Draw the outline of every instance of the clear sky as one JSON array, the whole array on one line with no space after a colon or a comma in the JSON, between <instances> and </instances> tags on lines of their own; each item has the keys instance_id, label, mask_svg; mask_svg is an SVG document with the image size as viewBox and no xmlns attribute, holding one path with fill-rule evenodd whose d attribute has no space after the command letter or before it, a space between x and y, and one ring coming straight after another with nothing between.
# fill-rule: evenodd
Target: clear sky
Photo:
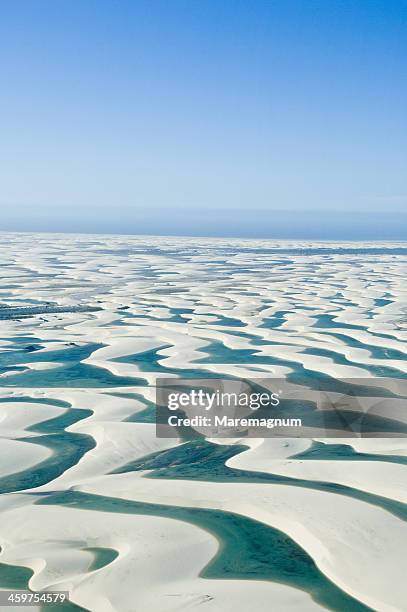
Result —
<instances>
[{"instance_id":1,"label":"clear sky","mask_svg":"<svg viewBox=\"0 0 407 612\"><path fill-rule=\"evenodd\" d=\"M360 237L407 238L407 82L407 0L46 0L3 0L0 4L0 229L240 235L275 237Z\"/></svg>"}]
</instances>

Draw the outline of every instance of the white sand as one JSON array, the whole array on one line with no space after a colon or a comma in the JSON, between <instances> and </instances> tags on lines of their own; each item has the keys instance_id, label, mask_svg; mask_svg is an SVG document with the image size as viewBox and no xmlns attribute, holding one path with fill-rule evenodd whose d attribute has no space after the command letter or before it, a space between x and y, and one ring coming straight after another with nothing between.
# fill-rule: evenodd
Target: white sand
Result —
<instances>
[{"instance_id":1,"label":"white sand","mask_svg":"<svg viewBox=\"0 0 407 612\"><path fill-rule=\"evenodd\" d=\"M201 570L215 555L218 545L215 539L206 532L192 525L165 518L97 512L58 507L30 506L2 513L2 531L6 529L7 537L2 560L31 567L35 573L29 584L32 589L69 589L74 602L92 610L132 612L136 609L172 612L205 604L209 610L243 610L255 600L257 610L267 612L270 608L270 600L280 610L322 610L307 594L284 585L255 581L208 580L197 577ZM86 547L107 547L118 551L119 555L110 565L92 572L88 571L93 557ZM36 547L31 543L33 531L36 535Z\"/></svg>"},{"instance_id":2,"label":"white sand","mask_svg":"<svg viewBox=\"0 0 407 612\"><path fill-rule=\"evenodd\" d=\"M407 599L404 576L406 524L379 507L344 496L280 485L149 480L138 474L106 475L111 471L139 457L175 446L180 440L156 439L154 425L124 421L145 408L142 398L154 401L154 381L166 371L144 371L135 365L111 360L156 349L160 365L181 372L190 368L241 377L285 376L300 364L306 369L338 377L357 377L372 380L370 367L384 365L406 373L407 333L405 318L407 300L405 259L395 255L361 256L355 268L352 255L294 255L224 251L221 256L217 247L301 248L310 246L305 242L254 241L142 237L3 234L0 243L3 285L13 285L0 299L14 305L27 298L67 305L87 304L103 308L99 312L49 313L22 320L0 320L1 347L13 352L12 338L28 335L27 344L40 343L44 354L58 350L58 362L31 362L27 352L17 365L46 374L48 369L63 366L65 349L71 344L103 344L84 362L119 375L144 378L143 386L76 389L9 387L17 368L2 373L1 397L21 398L17 403L0 403L2 476L39 464L51 452L43 446L28 443L30 426L63 414L63 409L22 399L60 399L93 414L67 428L70 432L91 435L97 445L61 476L36 491L41 492L76 487L91 492L156 503L224 509L257 519L284 531L311 555L321 570L336 584L379 612L401 612ZM0 495L0 561L33 567L32 588L67 587L75 602L97 612L134 610L134 592L143 611L160 612L205 608L218 611L275 610L319 610L307 594L283 585L258 581L204 580L198 575L217 551L217 542L206 532L187 523L157 517L122 515L48 506L33 506L34 496L22 494ZM382 462L310 461L290 460L290 456L308 449L311 441L303 439L245 440L251 449L228 461L231 467L343 484L393 499L405 500L405 466ZM347 443L361 453L407 455L406 439L333 439L332 443ZM233 350L254 350L260 363L198 363L214 340ZM89 573L92 556L84 547L113 547L120 556L107 567ZM284 311L280 327L261 327L267 318ZM172 321L172 308L193 309L193 313L180 314L184 322ZM372 356L371 347L399 352L381 359ZM333 327L320 327L318 315L333 315ZM229 326L220 316L242 321L243 327ZM329 356L303 353L307 349L330 350ZM393 416L400 413L400 401L388 403ZM138 394L135 398L112 396L116 392ZM216 272L210 265L220 257L223 261ZM391 304L379 306L376 299L391 299ZM285 360L288 364L270 363L270 357ZM365 329L343 328L341 324L359 325ZM378 245L361 242L360 248ZM184 256L173 255L181 247ZM384 243L383 248L401 245ZM225 444L238 441L214 440ZM142 276L147 269L153 276Z\"/></svg>"},{"instance_id":3,"label":"white sand","mask_svg":"<svg viewBox=\"0 0 407 612\"><path fill-rule=\"evenodd\" d=\"M264 472L302 479L336 483L407 503L407 493L405 485L407 481L407 466L394 463L387 463L376 461L307 460L296 459L290 460L272 459L268 451L276 440L270 439L264 441L263 445L247 452L243 452L227 461L227 465L234 468Z\"/></svg>"},{"instance_id":4,"label":"white sand","mask_svg":"<svg viewBox=\"0 0 407 612\"><path fill-rule=\"evenodd\" d=\"M0 466L0 477L4 477L16 472L16 466L18 466L18 470L22 471L32 467L45 460L51 455L51 451L45 447L16 440L0 438L0 455L1 459Z\"/></svg>"},{"instance_id":5,"label":"white sand","mask_svg":"<svg viewBox=\"0 0 407 612\"><path fill-rule=\"evenodd\" d=\"M233 484L184 481L150 480L130 473L105 477L79 487L83 491L148 502L229 510L264 522L285 532L309 553L323 572L340 587L374 609L386 611L402 609L406 596L404 577L404 547L407 536L407 525L384 510L348 497L283 485ZM391 580L392 589L387 588Z\"/></svg>"}]
</instances>

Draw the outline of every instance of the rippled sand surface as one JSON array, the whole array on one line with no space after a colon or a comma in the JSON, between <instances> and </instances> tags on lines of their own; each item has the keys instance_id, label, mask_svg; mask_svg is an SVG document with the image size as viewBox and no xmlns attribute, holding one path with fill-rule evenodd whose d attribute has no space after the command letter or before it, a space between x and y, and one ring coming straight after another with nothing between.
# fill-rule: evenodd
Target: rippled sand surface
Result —
<instances>
[{"instance_id":1,"label":"rippled sand surface","mask_svg":"<svg viewBox=\"0 0 407 612\"><path fill-rule=\"evenodd\" d=\"M155 435L155 383L157 376L216 377L327 376L337 378L407 377L407 243L334 243L79 235L1 234L0 239L0 589L18 588L70 590L71 603L63 609L132 612L174 612L180 610L246 611L335 610L393 612L407 609L405 572L407 441L401 438L304 439L286 438L215 440L158 439Z\"/></svg>"}]
</instances>

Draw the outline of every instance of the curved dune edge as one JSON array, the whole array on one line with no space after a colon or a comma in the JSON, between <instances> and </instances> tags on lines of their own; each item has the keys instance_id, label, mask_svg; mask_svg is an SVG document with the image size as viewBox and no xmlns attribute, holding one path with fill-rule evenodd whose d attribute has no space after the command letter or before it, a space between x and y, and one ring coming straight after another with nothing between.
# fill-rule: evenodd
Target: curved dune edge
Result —
<instances>
[{"instance_id":1,"label":"curved dune edge","mask_svg":"<svg viewBox=\"0 0 407 612\"><path fill-rule=\"evenodd\" d=\"M127 460L153 452L161 448L165 448L167 444L174 445L178 441L170 440L157 440L154 435L154 426L134 423L135 424L122 423L98 422L95 413L92 416L79 423L72 425L71 429L78 429L93 435L97 443L96 448L90 452L88 456L78 464L60 476L57 480L42 488L41 490L45 490L57 486L71 486L79 483L84 480L97 478L95 486L90 488L86 485L80 488L91 492L98 493L104 490L103 476L101 481L99 476L107 472L107 467L111 468L118 465L123 465ZM258 509L248 512L244 508L242 514L258 519L263 518L264 522L268 522L288 533L309 552L324 572L337 584L349 592L369 605L377 606L386 604L364 598L357 591L353 592L346 580L341 581L341 577L332 572L327 571L325 567L321 566L318 556L312 546L307 545L307 538L303 539L294 529L291 533L286 524L280 524L279 521L271 523L269 517L265 521L262 513ZM147 501L173 503L184 505L189 505L194 504L194 497L190 497L190 486L187 497L180 502L171 498L168 500L165 492L168 484L171 490L179 488L179 483L168 482L165 486L161 480L158 486L158 492L151 498L144 499ZM89 405L89 393L75 391L74 393L70 392L64 394L64 399L75 403L79 397ZM112 450L116 455L114 463L105 463L109 455L106 445L109 439L109 435L113 445ZM105 403L100 405L100 411L106 415L115 398L110 396L105 398ZM110 489L112 481L110 477L106 477L106 482L109 482L108 490L105 491L105 494L128 498L128 493L123 494ZM98 455L104 459L104 463L94 466L89 470L91 453ZM132 491L137 491L134 498L137 499L143 499L143 492L148 481L144 480L142 490L135 489L133 482L131 487ZM224 506L222 501L220 507L227 508L236 511L239 505L233 499L229 501L230 506ZM197 494L202 493L203 485L206 488L207 483L199 483L197 490ZM281 447L277 454L282 454L282 449L286 452L292 453L294 447L290 447L288 452L286 447ZM303 506L303 502L297 495L292 498L297 500L297 504ZM239 454L237 457L248 456L254 452L254 448L251 452ZM219 491L219 486L215 485L208 485L213 488L213 493ZM122 452L126 447L126 439L131 448L126 452ZM257 439L253 447L262 448ZM94 394L94 399L96 403L101 394ZM132 400L127 400L123 397L125 406L130 402L132 405ZM335 497L335 507L337 507L337 500L338 496L332 496L328 494L328 497ZM327 538L321 534L320 541L325 542ZM137 441L141 446L138 451L134 441ZM273 496L275 499L276 487L272 487ZM121 450L121 454L117 456L117 449L119 446ZM247 498L249 498L251 493L249 488L247 491ZM182 483L183 486L187 486L194 483ZM116 479L127 475L113 476ZM300 441L300 446L304 447L304 441ZM302 525L302 517L297 517L297 522L299 519ZM239 499L246 496L239 493ZM150 446L146 441L150 438L151 442ZM297 449L299 441L295 441ZM401 538L400 542L404 536L397 536L397 538ZM335 557L339 552L335 549ZM263 492L256 489L260 495ZM108 432L108 438L106 438L106 432ZM269 445L272 441L266 441ZM291 487L280 487L286 489ZM244 485L237 485L238 488ZM365 508L362 513L365 515ZM92 421L97 421L93 424L92 425ZM199 505L203 505L201 501ZM207 507L214 507L210 505ZM126 433L125 437L122 436Z\"/></svg>"},{"instance_id":2,"label":"curved dune edge","mask_svg":"<svg viewBox=\"0 0 407 612\"><path fill-rule=\"evenodd\" d=\"M81 478L95 478L99 474L105 473L106 463L102 467L98 466L96 470L93 469L89 471L87 470L81 474L81 470L85 468L87 462L83 461L66 472L59 479L59 485L54 481L48 486L43 487L42 490L44 490L57 486L72 486L72 484L80 482ZM134 430L138 430L139 434L132 436L129 430L126 430L129 437L137 440L142 441L142 446L138 453L139 457L159 449L156 444L157 440L153 435L153 426L137 424L130 424L134 426ZM297 531L290 532L286 524L281 525L277 519L277 525L274 520L272 524L273 524L288 533L306 549L310 552L317 563L325 572L332 579L340 586L363 601L363 597L358 597L359 593L354 593L347 588L348 584L345 583L341 586L341 580L334 574L328 572L319 564L318 556L313 548L306 545L306 541L299 537ZM174 488L179 488L179 483L173 483L167 482L164 486L161 480L158 488L159 492L152 499L147 497L146 501L164 501L167 503L181 503L178 501L172 499L168 500L165 491L168 484L172 490ZM116 426L116 430L113 434L112 437L116 444L122 448L125 448L125 439L120 435L120 431L125 432L124 428L129 426L129 424L117 423ZM84 490L98 493L104 491L104 485L103 480L97 479L95 487L93 489L86 486L80 487ZM93 434L97 442L95 453L99 453L101 457L107 457L108 455L105 448L101 448L102 440L105 438L98 439L97 435L93 432ZM95 417L93 417L71 427L76 428L80 427L92 434L92 429L89 422ZM105 494L123 496L122 492L116 493L115 489L111 490L112 477L107 477L105 482L109 481L108 490ZM262 515L259 510L247 512L245 508L242 513L257 519L261 519ZM143 499L143 492L134 487L134 482L132 482L132 491L137 491L134 498L137 499ZM189 494L183 501L181 505L190 505L194 501ZM151 440L154 446L146 446L147 437L145 436L148 430L150 432ZM229 509L236 511L237 505L234 501L229 500ZM135 448L133 444L128 454L128 457L135 458ZM202 493L203 485L206 488L207 483L200 483L196 493L198 494ZM114 465L118 462L121 466L124 463L125 455L121 455ZM213 492L219 491L219 486L215 485L209 485L209 489L213 488ZM165 443L169 442L166 440L159 440L161 447L165 447ZM99 431L103 431L104 423L98 423ZM274 485L272 488L272 496L275 498L276 488ZM152 482L144 480L142 490L145 491L145 483ZM303 506L303 501L297 499L297 503ZM194 483L182 483L183 486L187 486L192 484ZM320 538L323 543L326 539L324 535ZM108 430L112 431L112 424L109 424ZM127 475L113 476L116 479ZM247 491L247 497L250 497L250 488ZM171 440L169 444L173 445L176 441ZM107 403L109 404L112 399L109 396ZM75 393L75 395L87 395L86 393L82 394ZM290 489L290 487L280 487L283 489ZM71 402L73 399L72 395L69 395ZM225 508L222 501L220 507ZM128 498L127 491L124 497ZM367 604L369 604L369 600L365 600ZM239 499L241 499L241 494L239 493ZM244 485L237 485L238 488ZM327 497L332 497L329 493ZM265 522L269 522L269 517ZM267 492L271 492L269 488ZM201 501L199 505L203 505ZM209 505L209 507L213 507L213 505ZM334 554L337 555L337 550ZM120 445L118 443L120 439ZM333 496L336 498L339 496ZM229 491L230 484L228 488Z\"/></svg>"},{"instance_id":3,"label":"curved dune edge","mask_svg":"<svg viewBox=\"0 0 407 612\"><path fill-rule=\"evenodd\" d=\"M0 478L14 474L18 465L18 470L25 470L29 468L35 469L36 465L48 458L51 454L50 450L42 446L29 444L21 441L6 439L1 438L0 441L0 454L1 458L0 467Z\"/></svg>"},{"instance_id":4,"label":"curved dune edge","mask_svg":"<svg viewBox=\"0 0 407 612\"><path fill-rule=\"evenodd\" d=\"M342 589L374 609L400 609L405 596L403 580L404 541L407 536L407 524L380 509L360 501L317 491L306 491L283 485L255 485L256 496L253 500L253 485L199 482L199 487L192 481L149 480L133 473L108 476L78 487L80 491L139 501L179 506L213 508L236 512L275 527L286 533L310 554L322 572ZM393 580L395 585L390 593L388 587L388 580ZM382 558L386 559L386 567L377 562ZM355 563L359 568L358 576L354 571Z\"/></svg>"},{"instance_id":5,"label":"curved dune edge","mask_svg":"<svg viewBox=\"0 0 407 612\"><path fill-rule=\"evenodd\" d=\"M271 464L269 449L273 447L275 440L270 439L264 440L261 445L233 457L226 462L229 467L282 475L291 477L324 482L333 482L392 499L407 503L407 494L405 490L406 474L406 466L392 463L382 463L370 461L356 462L343 461L315 460L309 461L298 459L274 459ZM364 444L365 450L370 445Z\"/></svg>"},{"instance_id":6,"label":"curved dune edge","mask_svg":"<svg viewBox=\"0 0 407 612\"><path fill-rule=\"evenodd\" d=\"M255 596L256 610L270 610L270 599L280 609L323 610L304 592L281 584L260 581L214 580L198 578L200 571L214 555L218 546L216 540L203 530L180 521L155 517L125 515L72 509L59 506L42 507L29 505L3 514L9 535L9 540L2 557L5 562L32 567L34 574L30 581L30 587L36 590L56 588L62 590L69 589L72 601L86 608L109 612L115 610L134 610L136 589L138 606L146 610L175 611L186 605L190 606L205 603L210 610L228 609L245 610ZM119 555L111 564L88 574L90 554L79 549L86 540L94 546L108 546L118 551ZM33 547L26 541L35 526L40 541L36 560L29 557ZM115 536L106 535L106 520ZM79 543L77 535L80 531L81 537Z\"/></svg>"}]
</instances>

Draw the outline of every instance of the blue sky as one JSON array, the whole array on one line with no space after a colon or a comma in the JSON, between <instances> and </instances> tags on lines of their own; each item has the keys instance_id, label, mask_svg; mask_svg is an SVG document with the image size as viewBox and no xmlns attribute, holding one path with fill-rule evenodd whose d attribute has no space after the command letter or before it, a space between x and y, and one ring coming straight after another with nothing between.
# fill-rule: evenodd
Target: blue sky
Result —
<instances>
[{"instance_id":1,"label":"blue sky","mask_svg":"<svg viewBox=\"0 0 407 612\"><path fill-rule=\"evenodd\" d=\"M2 83L0 108L0 229L240 235L275 237L340 237L407 238L404 212L407 208L407 1L391 0L252 0L48 1L3 1L0 8L0 72Z\"/></svg>"}]
</instances>

